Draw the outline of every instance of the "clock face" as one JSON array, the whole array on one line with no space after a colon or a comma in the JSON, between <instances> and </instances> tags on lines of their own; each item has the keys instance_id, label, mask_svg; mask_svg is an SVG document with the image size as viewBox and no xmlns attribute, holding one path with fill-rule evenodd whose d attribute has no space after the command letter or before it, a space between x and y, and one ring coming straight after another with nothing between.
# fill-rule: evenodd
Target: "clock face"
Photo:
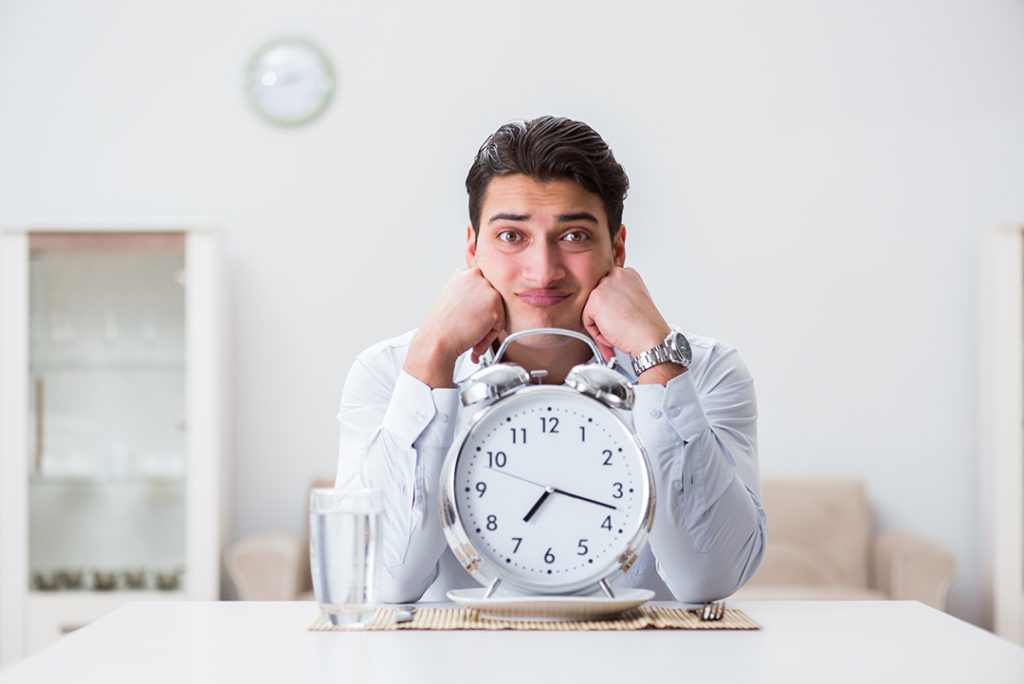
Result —
<instances>
[{"instance_id":1,"label":"clock face","mask_svg":"<svg viewBox=\"0 0 1024 684\"><path fill-rule=\"evenodd\" d=\"M646 539L652 513L650 470L640 444L625 423L603 404L567 388L535 386L523 389L479 414L461 442L447 485L457 511L459 536L470 543L481 561L478 577L483 583L496 576L523 589L543 592L580 590L621 571L624 557L633 557Z\"/></svg>"},{"instance_id":2,"label":"clock face","mask_svg":"<svg viewBox=\"0 0 1024 684\"><path fill-rule=\"evenodd\" d=\"M249 66L246 78L246 89L251 103L257 112L272 122L283 125L296 125L309 121L321 112L331 99L334 88L334 77L326 57L313 45L300 39L284 39L267 45L254 57Z\"/></svg>"}]
</instances>

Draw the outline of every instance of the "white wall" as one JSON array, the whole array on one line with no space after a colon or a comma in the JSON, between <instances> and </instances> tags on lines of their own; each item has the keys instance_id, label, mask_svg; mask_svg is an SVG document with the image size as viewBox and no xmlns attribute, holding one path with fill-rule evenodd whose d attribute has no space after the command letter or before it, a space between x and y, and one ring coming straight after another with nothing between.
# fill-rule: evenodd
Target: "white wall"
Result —
<instances>
[{"instance_id":1,"label":"white wall","mask_svg":"<svg viewBox=\"0 0 1024 684\"><path fill-rule=\"evenodd\" d=\"M1024 5L1010 0L715 2L391 2L170 2L1 0L0 5L0 220L158 221L193 218L220 226L227 236L234 316L234 538L262 529L302 530L306 488L313 476L333 473L340 385L355 354L368 344L416 325L449 273L460 264L466 214L462 181L472 155L485 135L507 119L556 112L589 121L608 139L634 183L626 208L628 262L640 269L668 318L687 328L737 344L758 379L762 472L863 475L883 526L900 526L934 536L958 552L962 568L951 598L952 613L985 623L979 567L978 455L975 443L976 253L979 236L999 223L1024 219ZM322 119L297 130L274 129L249 111L239 84L247 60L260 44L284 34L301 34L324 46L340 78L340 92Z\"/></svg>"}]
</instances>

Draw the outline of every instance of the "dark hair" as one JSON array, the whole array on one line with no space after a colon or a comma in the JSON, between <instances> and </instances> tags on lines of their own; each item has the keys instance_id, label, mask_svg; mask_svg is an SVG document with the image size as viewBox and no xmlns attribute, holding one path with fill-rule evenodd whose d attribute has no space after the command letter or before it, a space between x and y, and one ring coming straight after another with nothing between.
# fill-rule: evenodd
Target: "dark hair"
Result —
<instances>
[{"instance_id":1,"label":"dark hair","mask_svg":"<svg viewBox=\"0 0 1024 684\"><path fill-rule=\"evenodd\" d=\"M505 124L487 138L479 150L466 178L466 187L469 194L469 212L474 234L478 234L483 200L492 177L519 173L541 182L562 178L574 180L585 189L601 197L612 238L621 226L623 204L629 185L628 177L601 136L585 123L560 117L543 116L527 121L516 121Z\"/></svg>"}]
</instances>

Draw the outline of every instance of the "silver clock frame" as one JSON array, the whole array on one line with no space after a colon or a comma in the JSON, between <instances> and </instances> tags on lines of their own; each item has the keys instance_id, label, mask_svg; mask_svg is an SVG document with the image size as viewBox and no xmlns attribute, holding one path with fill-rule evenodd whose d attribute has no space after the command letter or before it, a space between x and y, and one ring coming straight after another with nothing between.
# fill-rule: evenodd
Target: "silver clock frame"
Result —
<instances>
[{"instance_id":1,"label":"silver clock frame","mask_svg":"<svg viewBox=\"0 0 1024 684\"><path fill-rule=\"evenodd\" d=\"M607 365L598 363L576 366L569 374L564 385L528 385L530 375L518 366L498 363L508 343L517 337L535 334L561 334L587 341L600 359L600 355L591 339L574 331L546 328L517 333L508 337L491 364L477 371L462 392L464 403L490 402L469 420L456 436L442 466L440 504L443 530L449 546L462 567L481 584L488 587L487 596L492 595L500 585L502 593L518 595L577 595L602 593L611 597L613 592L609 585L628 571L646 545L654 520L656 496L653 474L647 454L634 429L617 412L631 409L633 397L631 388L609 386L612 374L617 375L616 383L628 384L624 378L610 369L614 361ZM494 563L478 550L466 531L457 500L455 474L464 447L478 427L492 414L538 394L544 394L592 403L592 407L605 419L618 425L629 439L640 459L641 505L642 511L620 552L582 578L568 582L553 580L533 580Z\"/></svg>"}]
</instances>

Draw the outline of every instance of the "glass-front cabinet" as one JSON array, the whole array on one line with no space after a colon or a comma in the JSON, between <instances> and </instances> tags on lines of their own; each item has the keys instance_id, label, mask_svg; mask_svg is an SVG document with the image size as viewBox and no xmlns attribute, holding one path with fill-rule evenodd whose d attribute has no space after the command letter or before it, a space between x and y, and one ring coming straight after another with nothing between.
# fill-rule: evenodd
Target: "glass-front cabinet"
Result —
<instances>
[{"instance_id":1,"label":"glass-front cabinet","mask_svg":"<svg viewBox=\"0 0 1024 684\"><path fill-rule=\"evenodd\" d=\"M4 228L0 266L0 516L0 662L7 664L129 600L168 598L216 599L219 587L224 386L221 274L217 234L207 230L43 230Z\"/></svg>"}]
</instances>

